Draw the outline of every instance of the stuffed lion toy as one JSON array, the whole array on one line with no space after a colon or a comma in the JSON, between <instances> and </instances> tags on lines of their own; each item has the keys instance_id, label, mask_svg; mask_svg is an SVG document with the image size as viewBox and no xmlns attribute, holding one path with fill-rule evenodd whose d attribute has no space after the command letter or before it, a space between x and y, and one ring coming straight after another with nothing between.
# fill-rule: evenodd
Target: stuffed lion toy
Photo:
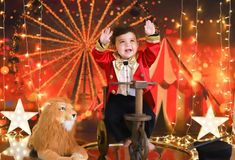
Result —
<instances>
[{"instance_id":1,"label":"stuffed lion toy","mask_svg":"<svg viewBox=\"0 0 235 160\"><path fill-rule=\"evenodd\" d=\"M38 158L45 160L88 160L88 155L85 149L77 144L75 137L75 125L77 114L73 109L73 107L69 101L63 98L56 98L46 102L42 107L42 111L40 115L39 119L37 123L32 130L32 134L28 142L28 146L33 152L37 153Z\"/></svg>"}]
</instances>

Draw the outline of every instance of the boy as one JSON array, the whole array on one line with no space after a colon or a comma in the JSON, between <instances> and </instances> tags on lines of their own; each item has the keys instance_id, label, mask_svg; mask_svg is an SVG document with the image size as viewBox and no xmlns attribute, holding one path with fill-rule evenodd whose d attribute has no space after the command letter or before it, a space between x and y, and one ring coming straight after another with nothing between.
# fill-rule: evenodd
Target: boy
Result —
<instances>
[{"instance_id":1,"label":"boy","mask_svg":"<svg viewBox=\"0 0 235 160\"><path fill-rule=\"evenodd\" d=\"M110 28L104 29L101 34L100 38L92 52L92 54L97 64L105 71L108 87L107 101L105 111L105 119L104 119L108 132L111 133L118 142L123 142L124 146L128 146L131 142L130 138L131 136L131 132L127 127L124 118L125 114L135 113L135 90L128 85L110 85L110 82L130 82L133 80L150 81L149 72L149 68L154 62L157 57L160 46L159 43L160 38L156 32L154 24L148 20L145 25L145 31L147 44L147 48L143 51L138 51L138 46L139 46L135 32L132 28L128 27L118 27L111 31L110 32ZM152 132L154 126L155 120L155 114L152 110L154 105L153 97L149 91L151 87L150 86L144 90L143 114L144 113L151 116L153 118L149 121L145 122L145 131L149 139ZM116 48L116 52L107 51L108 45L110 42L110 37L112 43ZM149 150L154 149L154 145L149 142Z\"/></svg>"}]
</instances>

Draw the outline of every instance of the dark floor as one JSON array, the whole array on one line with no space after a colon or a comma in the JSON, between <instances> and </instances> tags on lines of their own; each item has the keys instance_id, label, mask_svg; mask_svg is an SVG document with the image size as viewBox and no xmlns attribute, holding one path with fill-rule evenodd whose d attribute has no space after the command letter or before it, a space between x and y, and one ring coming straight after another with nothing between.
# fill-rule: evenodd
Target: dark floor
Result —
<instances>
[{"instance_id":1,"label":"dark floor","mask_svg":"<svg viewBox=\"0 0 235 160\"><path fill-rule=\"evenodd\" d=\"M10 142L6 141L4 141L0 139L0 160L32 160L32 159L28 157L29 151L26 146L27 142L28 141L23 141L19 142L14 140ZM191 159L191 157L187 152L181 151L171 147L164 146L157 144L156 145L156 150L150 152L149 155L148 160L187 160ZM78 127L77 135L78 143L82 145L97 141L96 140L96 131L97 121L91 120L86 120L79 124ZM130 158L128 149L123 147L124 146L117 145L109 147L108 156L108 160L129 160ZM89 156L89 160L94 160L98 159L99 155L99 150L98 152L97 146L91 145L87 148ZM233 149L233 154L231 160L235 160L235 149ZM168 134L163 132L162 133L158 132L155 131L153 136L157 134Z\"/></svg>"},{"instance_id":2,"label":"dark floor","mask_svg":"<svg viewBox=\"0 0 235 160\"><path fill-rule=\"evenodd\" d=\"M24 142L21 143L17 142L11 142L10 144L7 142L1 142L0 144L1 156L0 160L34 160L28 157L29 150L25 147ZM188 160L190 159L190 155L185 152L170 148L166 148L159 146L153 151L149 152L148 156L148 160L159 160L157 159L166 160ZM110 146L109 149L108 154L107 156L108 160L130 160L129 152L128 148L124 147L123 146L119 144L115 144L114 146ZM87 147L87 149L89 156L89 160L97 160L100 154L96 146L92 145L89 146L91 147Z\"/></svg>"}]
</instances>

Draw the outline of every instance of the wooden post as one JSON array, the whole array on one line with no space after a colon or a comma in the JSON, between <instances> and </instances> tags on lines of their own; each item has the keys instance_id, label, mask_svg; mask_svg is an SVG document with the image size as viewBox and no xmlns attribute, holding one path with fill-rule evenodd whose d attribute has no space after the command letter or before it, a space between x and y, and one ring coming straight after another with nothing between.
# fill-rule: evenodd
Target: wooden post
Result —
<instances>
[{"instance_id":1,"label":"wooden post","mask_svg":"<svg viewBox=\"0 0 235 160\"><path fill-rule=\"evenodd\" d=\"M135 90L137 91L135 92L136 94L135 104L136 103L135 109L135 113L138 114L142 114L143 112L143 89L139 88Z\"/></svg>"}]
</instances>

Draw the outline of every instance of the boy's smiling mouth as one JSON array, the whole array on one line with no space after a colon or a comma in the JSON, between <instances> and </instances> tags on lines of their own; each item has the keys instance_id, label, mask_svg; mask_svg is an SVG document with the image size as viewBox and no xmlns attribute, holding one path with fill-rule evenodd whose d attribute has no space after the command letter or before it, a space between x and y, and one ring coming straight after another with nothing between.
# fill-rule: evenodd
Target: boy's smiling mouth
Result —
<instances>
[{"instance_id":1,"label":"boy's smiling mouth","mask_svg":"<svg viewBox=\"0 0 235 160\"><path fill-rule=\"evenodd\" d=\"M132 52L132 49L125 49L125 52L128 53Z\"/></svg>"}]
</instances>

